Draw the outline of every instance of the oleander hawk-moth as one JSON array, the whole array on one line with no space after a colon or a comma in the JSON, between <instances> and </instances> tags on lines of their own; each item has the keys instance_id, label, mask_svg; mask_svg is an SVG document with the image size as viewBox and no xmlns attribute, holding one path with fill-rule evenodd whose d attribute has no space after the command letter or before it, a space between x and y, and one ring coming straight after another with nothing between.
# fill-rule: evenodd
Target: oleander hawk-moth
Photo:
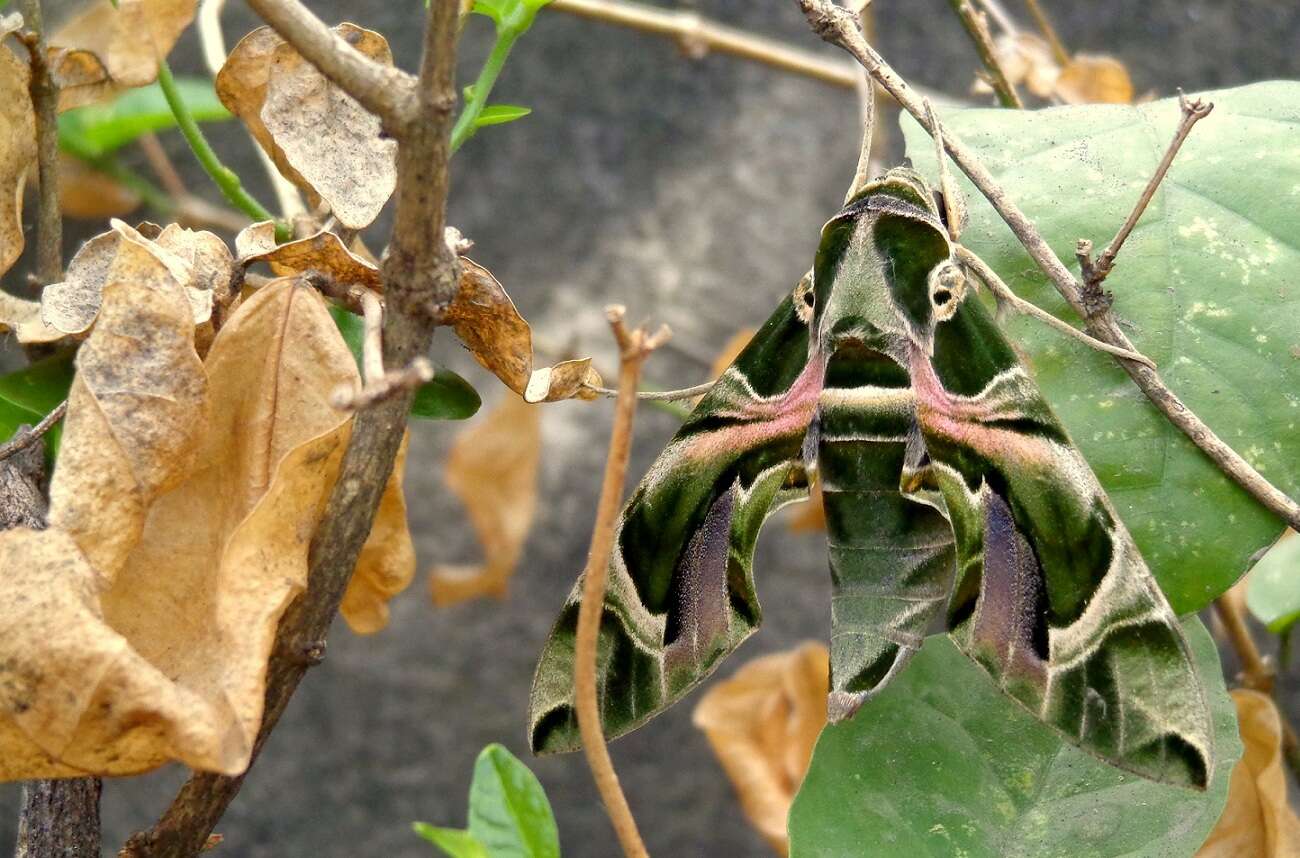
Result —
<instances>
[{"instance_id":1,"label":"oleander hawk-moth","mask_svg":"<svg viewBox=\"0 0 1300 858\"><path fill-rule=\"evenodd\" d=\"M1154 780L1204 789L1214 759L1207 705L1177 620L1097 480L964 276L934 195L916 172L900 167L864 187L824 226L812 273L778 308L698 405L631 496L618 525L600 631L597 672L604 729L610 738L629 732L683 696L757 628L761 617L751 569L756 538L766 517L786 503L805 498L814 475L822 484L833 580L829 720L845 720L901 670L935 622L1001 689L1070 741L1115 765ZM579 581L544 647L531 692L530 741L537 753L579 748L571 685Z\"/></svg>"}]
</instances>

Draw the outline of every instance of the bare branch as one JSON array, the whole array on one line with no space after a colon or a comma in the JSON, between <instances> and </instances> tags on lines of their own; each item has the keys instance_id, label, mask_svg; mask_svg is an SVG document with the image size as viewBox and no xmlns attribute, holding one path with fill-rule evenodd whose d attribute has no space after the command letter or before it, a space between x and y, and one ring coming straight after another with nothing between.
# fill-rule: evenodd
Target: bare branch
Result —
<instances>
[{"instance_id":1,"label":"bare branch","mask_svg":"<svg viewBox=\"0 0 1300 858\"><path fill-rule=\"evenodd\" d=\"M363 55L333 31L298 0L248 0L248 5L269 25L325 76L383 121L385 128L396 137L400 137L405 124L420 116L415 106L415 80L406 72L376 62Z\"/></svg>"},{"instance_id":2,"label":"bare branch","mask_svg":"<svg viewBox=\"0 0 1300 858\"><path fill-rule=\"evenodd\" d=\"M1081 284L1057 257L1029 219L1008 196L977 156L939 122L929 123L925 102L883 59L865 40L853 15L826 0L797 0L815 34L849 52L895 100L932 134L942 133L945 150L1004 220L1031 257L1079 316L1087 321L1088 331L1094 338L1132 352L1134 347L1110 314L1088 314L1082 300ZM1226 444L1167 387L1156 371L1142 362L1115 357L1148 399L1231 479L1252 495L1255 499L1294 528L1300 529L1300 505L1276 488Z\"/></svg>"},{"instance_id":3,"label":"bare branch","mask_svg":"<svg viewBox=\"0 0 1300 858\"><path fill-rule=\"evenodd\" d=\"M37 154L40 191L37 221L37 276L43 285L62 281L62 219L59 198L59 164L57 114L59 90L47 61L48 53L40 0L24 0L22 7L23 18L28 31L21 36L29 54L31 75L29 89L36 117Z\"/></svg>"},{"instance_id":4,"label":"bare branch","mask_svg":"<svg viewBox=\"0 0 1300 858\"><path fill-rule=\"evenodd\" d=\"M605 743L596 686L597 645L606 589L608 567L627 469L637 400L636 391L642 364L649 353L668 337L667 329L650 336L641 327L629 332L624 323L625 308L611 305L606 312L620 350L620 364L618 398L600 498L587 563L583 575L583 591L576 632L574 677L576 710L583 747L595 781L624 853L629 858L649 858L621 787Z\"/></svg>"},{"instance_id":5,"label":"bare branch","mask_svg":"<svg viewBox=\"0 0 1300 858\"><path fill-rule=\"evenodd\" d=\"M1197 99L1191 101L1179 89L1179 101L1181 112L1181 119L1173 137L1155 171L1144 188L1134 207L1114 237L1093 264L1089 258L1088 248L1080 247L1080 260L1083 275L1085 303L1109 304L1105 300L1097 301L1100 296L1100 285L1112 270L1115 258L1147 207L1180 149L1196 123L1210 113L1215 105Z\"/></svg>"},{"instance_id":6,"label":"bare branch","mask_svg":"<svg viewBox=\"0 0 1300 858\"><path fill-rule=\"evenodd\" d=\"M36 426L26 430L17 432L12 438L0 446L0 462L38 442L54 425L66 415L68 401L64 400L40 421Z\"/></svg>"},{"instance_id":7,"label":"bare branch","mask_svg":"<svg viewBox=\"0 0 1300 858\"><path fill-rule=\"evenodd\" d=\"M400 136L395 223L389 254L382 269L385 283L384 364L405 367L428 351L437 320L427 312L429 305L450 301L459 278L459 262L444 238L449 138L454 100L453 76L459 5L455 0L433 0L427 20L417 99ZM303 652L320 652L370 528L405 431L413 391L403 387L373 407L358 412L337 480L309 550L307 589L287 609L280 623L267 671L265 708L253 755L255 761L312 661ZM192 775L152 829L134 835L122 850L125 856L187 858L198 853L247 776L228 777L204 773ZM278 30L312 62L320 60L307 51L335 51L332 41L318 38L328 30L296 2L249 0L257 8L284 25L287 13L294 21ZM314 48L302 50L299 39L313 40ZM399 85L409 91L405 77Z\"/></svg>"},{"instance_id":8,"label":"bare branch","mask_svg":"<svg viewBox=\"0 0 1300 858\"><path fill-rule=\"evenodd\" d=\"M960 260L974 272L988 286L998 300L1020 313L1034 318L1096 350L1141 363L1154 369L1156 365L1151 359L1138 352L1109 344L1093 337L1019 296L999 277L993 269L976 254L963 246L958 245L957 254Z\"/></svg>"},{"instance_id":9,"label":"bare branch","mask_svg":"<svg viewBox=\"0 0 1300 858\"><path fill-rule=\"evenodd\" d=\"M996 51L985 14L975 9L969 0L950 0L950 3L973 42L977 52L988 74L990 84L1003 107L1023 109L1023 104L1013 84L1007 76Z\"/></svg>"},{"instance_id":10,"label":"bare branch","mask_svg":"<svg viewBox=\"0 0 1300 858\"><path fill-rule=\"evenodd\" d=\"M612 0L554 0L547 8L585 18L619 25L649 33L671 37L681 45L685 53L698 58L711 51L735 56L849 89L855 85L856 71L849 65L795 49L774 40L751 34L710 21L693 12L667 10L645 4Z\"/></svg>"},{"instance_id":11,"label":"bare branch","mask_svg":"<svg viewBox=\"0 0 1300 858\"><path fill-rule=\"evenodd\" d=\"M709 381L687 388L671 390L653 391L639 391L635 394L638 400L660 401L671 401L694 398L708 392L714 385L716 381ZM619 395L619 390L592 385L584 385L585 388L605 397L613 398Z\"/></svg>"}]
</instances>

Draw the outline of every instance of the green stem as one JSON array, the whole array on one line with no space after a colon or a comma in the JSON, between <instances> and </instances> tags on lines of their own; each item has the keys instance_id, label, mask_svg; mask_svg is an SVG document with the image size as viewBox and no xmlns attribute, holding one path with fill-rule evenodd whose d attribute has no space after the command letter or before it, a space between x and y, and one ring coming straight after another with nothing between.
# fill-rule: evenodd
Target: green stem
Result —
<instances>
[{"instance_id":1,"label":"green stem","mask_svg":"<svg viewBox=\"0 0 1300 858\"><path fill-rule=\"evenodd\" d=\"M181 96L167 61L161 60L158 69L158 83L183 135L199 162L223 193L230 203L256 221L275 221L276 241L281 242L287 241L292 237L288 226L275 218L255 199L244 189L237 174L222 164L212 149Z\"/></svg>"},{"instance_id":2,"label":"green stem","mask_svg":"<svg viewBox=\"0 0 1300 858\"><path fill-rule=\"evenodd\" d=\"M475 132L477 119L486 105L488 97L504 65L515 42L531 23L531 16L522 26L506 25L498 27L496 41L471 90L471 94L453 128L449 151L454 154Z\"/></svg>"}]
</instances>

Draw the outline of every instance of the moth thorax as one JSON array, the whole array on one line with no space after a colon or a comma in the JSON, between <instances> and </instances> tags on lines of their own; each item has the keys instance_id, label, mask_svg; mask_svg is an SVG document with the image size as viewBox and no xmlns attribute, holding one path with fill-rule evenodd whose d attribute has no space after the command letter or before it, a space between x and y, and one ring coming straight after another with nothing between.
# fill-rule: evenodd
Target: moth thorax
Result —
<instances>
[{"instance_id":1,"label":"moth thorax","mask_svg":"<svg viewBox=\"0 0 1300 858\"><path fill-rule=\"evenodd\" d=\"M954 261L948 260L936 266L929 275L929 291L935 322L941 322L951 318L964 298L966 290L966 278L960 267Z\"/></svg>"}]
</instances>

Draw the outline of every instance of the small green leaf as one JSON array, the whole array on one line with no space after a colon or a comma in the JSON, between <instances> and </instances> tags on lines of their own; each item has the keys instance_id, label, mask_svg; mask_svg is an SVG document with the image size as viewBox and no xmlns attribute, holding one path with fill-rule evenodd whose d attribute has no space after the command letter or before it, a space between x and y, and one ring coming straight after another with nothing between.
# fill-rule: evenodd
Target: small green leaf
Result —
<instances>
[{"instance_id":1,"label":"small green leaf","mask_svg":"<svg viewBox=\"0 0 1300 858\"><path fill-rule=\"evenodd\" d=\"M1124 858L1192 855L1210 831L1225 805L1231 772L1241 752L1233 704L1225 689L1215 646L1204 626L1193 617L1183 625L1214 716L1215 769L1206 792L1150 782L1100 761L1066 741L1007 696L945 636L930 637L906 669L889 687L865 704L853 720L824 729L789 817L792 858L857 858L869 843L872 858L962 855L971 858Z\"/></svg>"},{"instance_id":2,"label":"small green leaf","mask_svg":"<svg viewBox=\"0 0 1300 858\"><path fill-rule=\"evenodd\" d=\"M515 121L524 117L531 113L531 108L513 105L489 105L484 107L475 121L475 127L504 124Z\"/></svg>"},{"instance_id":3,"label":"small green leaf","mask_svg":"<svg viewBox=\"0 0 1300 858\"><path fill-rule=\"evenodd\" d=\"M418 419L441 420L462 420L474 416L481 404L481 399L472 385L450 369L435 364L434 378L417 389L411 408L411 415ZM330 312L360 370L363 365L364 337L364 323L361 318L337 305L331 305Z\"/></svg>"},{"instance_id":4,"label":"small green leaf","mask_svg":"<svg viewBox=\"0 0 1300 858\"><path fill-rule=\"evenodd\" d=\"M68 351L39 360L25 368L0 377L0 443L12 437L20 425L37 423L67 397L74 376L73 351ZM51 458L56 454L62 426L56 425L46 435L47 450Z\"/></svg>"},{"instance_id":5,"label":"small green leaf","mask_svg":"<svg viewBox=\"0 0 1300 858\"><path fill-rule=\"evenodd\" d=\"M531 26L537 11L546 5L551 0L474 0L472 12L491 18L499 31L507 31L516 36L526 31Z\"/></svg>"},{"instance_id":6,"label":"small green leaf","mask_svg":"<svg viewBox=\"0 0 1300 858\"><path fill-rule=\"evenodd\" d=\"M70 153L86 159L100 158L113 152L145 133L175 127L176 121L159 85L155 84L128 90L112 101L69 110L58 117L60 147ZM203 78L180 78L176 82L183 100L197 121L225 121L232 116L217 98L211 81Z\"/></svg>"},{"instance_id":7,"label":"small green leaf","mask_svg":"<svg viewBox=\"0 0 1300 858\"><path fill-rule=\"evenodd\" d=\"M1246 592L1247 605L1253 615L1273 632L1281 634L1300 619L1300 538L1292 534L1276 543L1255 566L1250 574Z\"/></svg>"},{"instance_id":8,"label":"small green leaf","mask_svg":"<svg viewBox=\"0 0 1300 858\"><path fill-rule=\"evenodd\" d=\"M414 822L412 827L416 834L436 846L451 858L490 858L489 854L482 844L468 831L434 826L423 822Z\"/></svg>"},{"instance_id":9,"label":"small green leaf","mask_svg":"<svg viewBox=\"0 0 1300 858\"><path fill-rule=\"evenodd\" d=\"M538 780L532 772L503 746L494 743L486 746L477 759L470 791L469 830L493 858L559 858L558 832L549 802Z\"/></svg>"}]
</instances>

